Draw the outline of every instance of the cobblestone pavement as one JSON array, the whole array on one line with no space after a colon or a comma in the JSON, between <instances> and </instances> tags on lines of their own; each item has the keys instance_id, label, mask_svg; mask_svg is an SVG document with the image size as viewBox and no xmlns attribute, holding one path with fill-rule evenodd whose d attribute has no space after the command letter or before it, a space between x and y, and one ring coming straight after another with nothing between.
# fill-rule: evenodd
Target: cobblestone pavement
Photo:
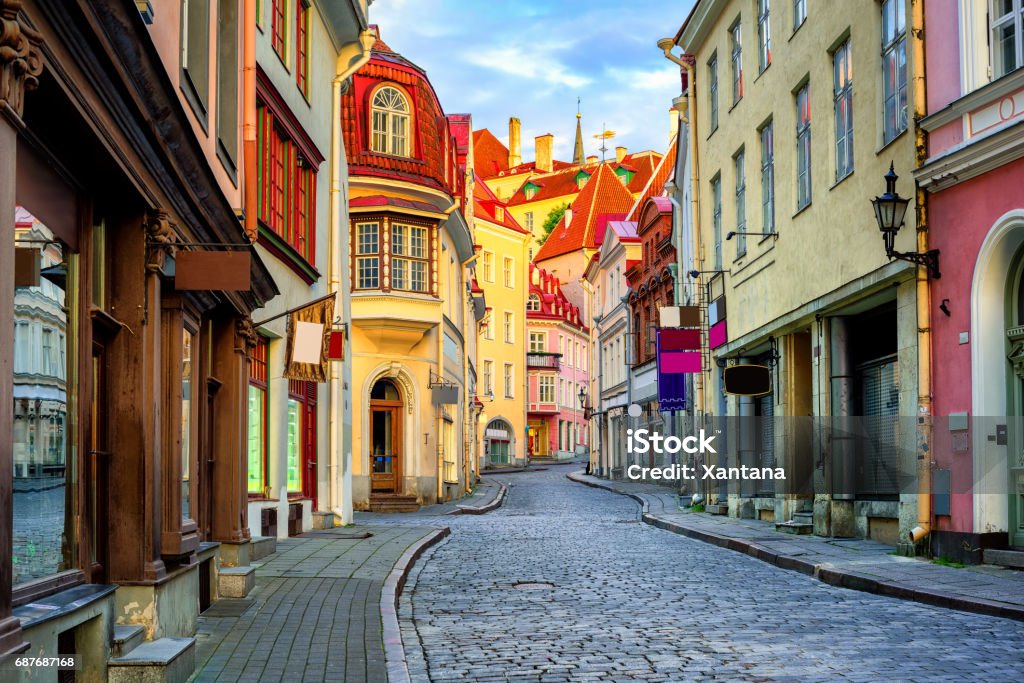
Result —
<instances>
[{"instance_id":1,"label":"cobblestone pavement","mask_svg":"<svg viewBox=\"0 0 1024 683\"><path fill-rule=\"evenodd\" d=\"M214 605L213 614L224 614L235 608L241 615L200 617L197 638L197 669L193 681L317 681L382 683L387 680L380 613L381 588L388 573L408 547L434 530L426 524L409 525L345 527L278 541L278 551L257 566L257 586L246 600L222 600ZM364 531L374 535L363 540L338 537Z\"/></svg>"},{"instance_id":2,"label":"cobblestone pavement","mask_svg":"<svg viewBox=\"0 0 1024 683\"><path fill-rule=\"evenodd\" d=\"M510 486L504 507L487 515L450 517L451 537L426 553L412 570L399 607L407 658L413 681L490 681L891 680L1024 680L1024 623L949 610L829 586L799 573L783 570L734 552L663 531L639 522L639 505L624 496L571 483L562 467L501 478ZM553 588L516 589L517 582L549 582Z\"/></svg>"}]
</instances>

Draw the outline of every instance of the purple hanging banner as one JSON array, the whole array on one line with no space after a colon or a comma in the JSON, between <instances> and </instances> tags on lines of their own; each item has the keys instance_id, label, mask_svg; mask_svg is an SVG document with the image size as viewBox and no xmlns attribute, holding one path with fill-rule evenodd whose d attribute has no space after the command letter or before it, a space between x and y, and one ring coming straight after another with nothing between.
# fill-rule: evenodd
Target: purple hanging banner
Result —
<instances>
[{"instance_id":1,"label":"purple hanging banner","mask_svg":"<svg viewBox=\"0 0 1024 683\"><path fill-rule=\"evenodd\" d=\"M701 371L701 355L699 351L684 351L676 350L681 346L685 348L688 344L680 344L679 331L670 329L659 329L656 336L657 342L657 353L658 389L659 411L664 412L687 409L686 385L688 375Z\"/></svg>"}]
</instances>

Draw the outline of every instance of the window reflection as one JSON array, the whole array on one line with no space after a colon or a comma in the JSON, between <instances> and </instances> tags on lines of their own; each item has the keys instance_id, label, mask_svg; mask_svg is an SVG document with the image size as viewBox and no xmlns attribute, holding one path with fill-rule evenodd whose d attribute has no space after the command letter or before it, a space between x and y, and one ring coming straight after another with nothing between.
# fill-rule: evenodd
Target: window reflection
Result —
<instances>
[{"instance_id":1,"label":"window reflection","mask_svg":"<svg viewBox=\"0 0 1024 683\"><path fill-rule=\"evenodd\" d=\"M182 360L182 410L181 417L182 423L181 430L182 482L182 517L189 517L191 500L190 469L192 430L192 396L193 374L193 357L194 335L187 328L183 333Z\"/></svg>"},{"instance_id":2,"label":"window reflection","mask_svg":"<svg viewBox=\"0 0 1024 683\"><path fill-rule=\"evenodd\" d=\"M68 359L75 355L68 349L72 317L68 308L74 301L67 291L69 261L74 259L47 228L24 209L17 208L15 218L15 247L39 250L41 276L37 286L17 287L14 298L15 345L13 384L13 509L13 582L17 584L54 574L72 566L72 541L68 519L73 512L74 472L68 421L69 393L74 393L69 385Z\"/></svg>"}]
</instances>

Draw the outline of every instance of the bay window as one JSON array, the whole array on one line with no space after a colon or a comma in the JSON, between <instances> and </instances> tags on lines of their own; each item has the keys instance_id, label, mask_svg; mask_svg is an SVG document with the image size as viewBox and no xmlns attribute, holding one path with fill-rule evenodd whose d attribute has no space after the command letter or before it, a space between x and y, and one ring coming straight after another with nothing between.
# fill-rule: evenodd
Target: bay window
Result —
<instances>
[{"instance_id":1,"label":"bay window","mask_svg":"<svg viewBox=\"0 0 1024 683\"><path fill-rule=\"evenodd\" d=\"M427 228L418 226L394 224L391 226L392 262L392 274L391 285L393 289L420 292L426 292L428 283L428 263L426 250L427 238Z\"/></svg>"},{"instance_id":2,"label":"bay window","mask_svg":"<svg viewBox=\"0 0 1024 683\"><path fill-rule=\"evenodd\" d=\"M258 107L258 208L258 217L262 226L277 238L271 241L282 242L310 265L315 262L316 168L299 150L295 143L278 123L274 114L262 103Z\"/></svg>"}]
</instances>

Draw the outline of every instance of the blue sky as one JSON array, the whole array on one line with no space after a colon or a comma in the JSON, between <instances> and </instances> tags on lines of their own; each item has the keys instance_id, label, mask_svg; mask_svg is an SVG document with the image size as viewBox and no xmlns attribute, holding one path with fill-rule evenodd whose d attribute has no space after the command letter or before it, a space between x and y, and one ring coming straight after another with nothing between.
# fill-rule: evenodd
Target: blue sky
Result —
<instances>
[{"instance_id":1,"label":"blue sky","mask_svg":"<svg viewBox=\"0 0 1024 683\"><path fill-rule=\"evenodd\" d=\"M370 8L370 21L379 25L382 38L390 47L426 70L447 113L472 113L475 129L488 128L506 143L508 117L517 116L522 120L523 160L533 159L533 137L548 132L555 134L555 158L571 159L577 98L582 97L585 154L598 154L599 142L591 137L605 126L618 134L609 146L624 145L631 151L654 149L663 152L668 144L670 100L680 93L678 67L665 59L656 45L658 38L674 35L691 8L693 0L376 0Z\"/></svg>"}]
</instances>

